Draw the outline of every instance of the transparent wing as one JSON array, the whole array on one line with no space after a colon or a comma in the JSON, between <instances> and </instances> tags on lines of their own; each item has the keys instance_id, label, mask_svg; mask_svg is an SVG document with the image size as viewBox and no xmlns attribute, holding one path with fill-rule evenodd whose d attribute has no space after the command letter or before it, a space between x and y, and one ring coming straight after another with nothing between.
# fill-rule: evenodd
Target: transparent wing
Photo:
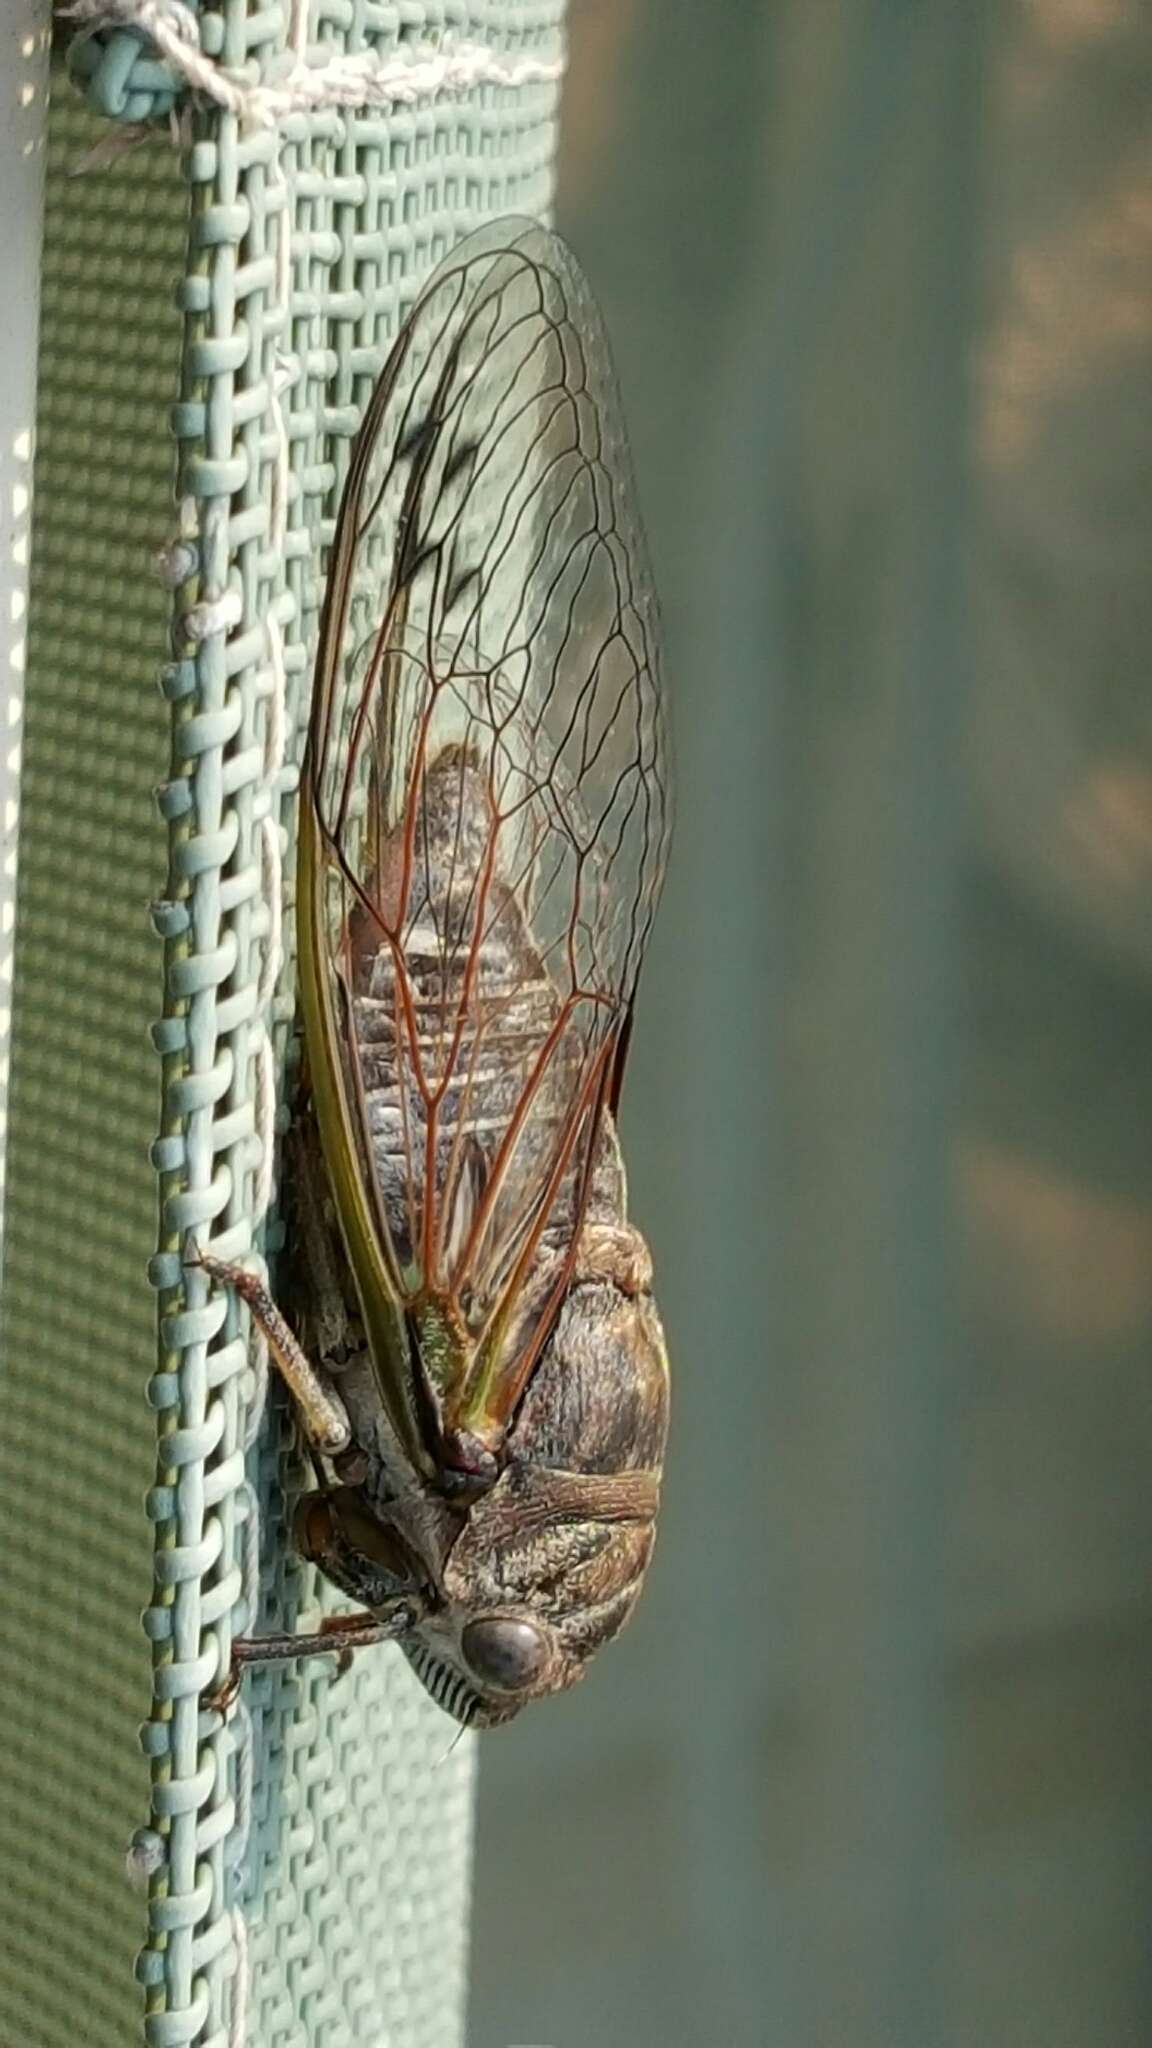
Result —
<instances>
[{"instance_id":1,"label":"transparent wing","mask_svg":"<svg viewBox=\"0 0 1152 2048\"><path fill-rule=\"evenodd\" d=\"M606 339L587 286L565 245L532 222L502 222L465 241L432 278L402 330L363 422L343 500L328 587L305 786L318 844L317 936L342 1088L388 1277L402 1303L442 1302L450 1329L475 1346L508 1318L532 1265L575 1239L663 871L667 831L666 772L655 611Z\"/></svg>"}]
</instances>

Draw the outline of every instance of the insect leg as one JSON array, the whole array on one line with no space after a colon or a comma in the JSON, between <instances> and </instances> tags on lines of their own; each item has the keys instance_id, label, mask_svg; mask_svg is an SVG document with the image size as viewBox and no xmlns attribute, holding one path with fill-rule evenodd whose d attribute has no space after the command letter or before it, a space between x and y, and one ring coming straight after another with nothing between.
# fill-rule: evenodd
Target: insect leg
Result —
<instances>
[{"instance_id":1,"label":"insect leg","mask_svg":"<svg viewBox=\"0 0 1152 2048\"><path fill-rule=\"evenodd\" d=\"M271 1634L262 1637L233 1639L230 1669L223 1682L203 1700L205 1706L225 1712L236 1697L245 1668L250 1665L283 1663L321 1654L338 1656L342 1671L350 1661L353 1650L385 1640L393 1640L409 1631L420 1618L420 1609L409 1599L400 1598L388 1614L357 1613L327 1617L316 1632Z\"/></svg>"},{"instance_id":2,"label":"insect leg","mask_svg":"<svg viewBox=\"0 0 1152 2048\"><path fill-rule=\"evenodd\" d=\"M192 1248L187 1262L197 1265L219 1284L232 1287L248 1307L264 1334L272 1356L299 1409L303 1427L310 1443L321 1455L332 1458L348 1447L352 1433L344 1404L313 1367L264 1284L246 1268L217 1260Z\"/></svg>"}]
</instances>

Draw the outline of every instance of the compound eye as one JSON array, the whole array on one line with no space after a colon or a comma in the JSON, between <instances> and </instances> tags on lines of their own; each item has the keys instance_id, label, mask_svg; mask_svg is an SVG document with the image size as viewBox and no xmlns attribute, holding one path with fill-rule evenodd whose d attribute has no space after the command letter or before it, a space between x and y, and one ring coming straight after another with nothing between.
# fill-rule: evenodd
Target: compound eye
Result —
<instances>
[{"instance_id":1,"label":"compound eye","mask_svg":"<svg viewBox=\"0 0 1152 2048\"><path fill-rule=\"evenodd\" d=\"M545 1632L534 1623L518 1618L497 1616L477 1619L467 1623L462 1633L461 1645L469 1670L485 1686L512 1693L527 1689L539 1678L551 1657L551 1644Z\"/></svg>"}]
</instances>

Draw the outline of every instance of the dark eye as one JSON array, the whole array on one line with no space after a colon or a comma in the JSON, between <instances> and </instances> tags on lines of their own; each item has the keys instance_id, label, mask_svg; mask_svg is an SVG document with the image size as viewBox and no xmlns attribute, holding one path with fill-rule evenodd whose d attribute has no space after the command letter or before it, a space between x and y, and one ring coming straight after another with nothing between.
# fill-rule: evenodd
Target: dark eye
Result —
<instances>
[{"instance_id":1,"label":"dark eye","mask_svg":"<svg viewBox=\"0 0 1152 2048\"><path fill-rule=\"evenodd\" d=\"M516 1692L529 1687L542 1673L551 1655L550 1643L544 1631L530 1621L505 1616L476 1619L466 1624L460 1641L469 1670L483 1684L503 1691Z\"/></svg>"}]
</instances>

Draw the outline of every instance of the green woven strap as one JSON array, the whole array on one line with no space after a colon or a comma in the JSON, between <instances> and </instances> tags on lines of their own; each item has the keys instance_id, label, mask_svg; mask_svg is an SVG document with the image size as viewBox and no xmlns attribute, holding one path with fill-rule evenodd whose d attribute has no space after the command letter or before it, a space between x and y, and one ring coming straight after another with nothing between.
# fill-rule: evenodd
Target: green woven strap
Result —
<instances>
[{"instance_id":1,"label":"green woven strap","mask_svg":"<svg viewBox=\"0 0 1152 2048\"><path fill-rule=\"evenodd\" d=\"M23 760L0 1388L0 1845L0 1890L7 1904L0 1948L0 2040L14 2048L122 2048L140 2033L131 1962L139 1943L142 1902L122 1878L124 1847L143 1810L148 1782L133 1734L147 1703L147 1651L138 1622L148 1583L147 1529L140 1510L154 1458L154 1423L143 1398L155 1350L153 1306L144 1277L155 1234L155 1183L148 1156L157 1118L157 1072L147 1033L156 1007L157 957L145 910L162 876L163 845L148 795L164 768L165 709L154 682L169 601L147 566L170 515L172 451L166 428L181 329L170 296L185 237L186 201L172 149L161 139L98 176L71 175L103 131L59 79L50 116Z\"/></svg>"}]
</instances>

